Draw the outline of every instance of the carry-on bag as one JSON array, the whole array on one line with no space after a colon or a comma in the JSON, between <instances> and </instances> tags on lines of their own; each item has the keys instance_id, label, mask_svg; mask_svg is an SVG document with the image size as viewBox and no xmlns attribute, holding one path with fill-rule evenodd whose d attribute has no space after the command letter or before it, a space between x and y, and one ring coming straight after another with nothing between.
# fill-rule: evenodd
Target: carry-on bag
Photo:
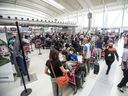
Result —
<instances>
[{"instance_id":1,"label":"carry-on bag","mask_svg":"<svg viewBox=\"0 0 128 96\"><path fill-rule=\"evenodd\" d=\"M95 61L94 64L94 74L98 74L100 69L100 67L98 61Z\"/></svg>"}]
</instances>

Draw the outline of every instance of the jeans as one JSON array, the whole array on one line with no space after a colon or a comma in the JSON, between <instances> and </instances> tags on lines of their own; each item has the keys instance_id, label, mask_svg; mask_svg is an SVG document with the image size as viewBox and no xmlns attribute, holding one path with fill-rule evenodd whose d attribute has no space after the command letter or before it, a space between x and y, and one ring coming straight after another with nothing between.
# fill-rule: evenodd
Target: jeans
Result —
<instances>
[{"instance_id":1,"label":"jeans","mask_svg":"<svg viewBox=\"0 0 128 96\"><path fill-rule=\"evenodd\" d=\"M84 63L88 73L90 72L90 66L89 59L84 59Z\"/></svg>"},{"instance_id":2,"label":"jeans","mask_svg":"<svg viewBox=\"0 0 128 96\"><path fill-rule=\"evenodd\" d=\"M96 49L97 51L98 59L101 59L101 55L102 49L98 48Z\"/></svg>"},{"instance_id":3,"label":"jeans","mask_svg":"<svg viewBox=\"0 0 128 96\"><path fill-rule=\"evenodd\" d=\"M62 96L62 92L63 88L59 87L56 82L55 78L51 78L52 83L53 95L54 96Z\"/></svg>"},{"instance_id":4,"label":"jeans","mask_svg":"<svg viewBox=\"0 0 128 96\"><path fill-rule=\"evenodd\" d=\"M106 73L106 74L110 74L109 73L111 66L114 61L110 61L106 60L106 63L108 67Z\"/></svg>"}]
</instances>

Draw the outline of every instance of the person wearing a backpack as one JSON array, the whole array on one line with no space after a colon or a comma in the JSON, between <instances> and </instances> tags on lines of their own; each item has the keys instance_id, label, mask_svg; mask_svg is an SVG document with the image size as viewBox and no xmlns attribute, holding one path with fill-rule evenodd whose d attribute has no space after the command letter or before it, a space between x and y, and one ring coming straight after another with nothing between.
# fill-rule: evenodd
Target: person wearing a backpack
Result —
<instances>
[{"instance_id":1,"label":"person wearing a backpack","mask_svg":"<svg viewBox=\"0 0 128 96\"><path fill-rule=\"evenodd\" d=\"M50 75L52 84L53 92L54 95L52 96L62 96L62 93L63 87L61 87L57 84L56 79L58 77L60 77L67 73L67 72L62 65L61 61L59 59L59 52L57 50L53 49L52 51L51 49L49 56L49 60L47 60L45 68L45 73L48 75ZM54 74L53 72L54 69ZM52 65L52 69L51 67Z\"/></svg>"},{"instance_id":2,"label":"person wearing a backpack","mask_svg":"<svg viewBox=\"0 0 128 96\"><path fill-rule=\"evenodd\" d=\"M113 47L113 43L109 43L107 49L105 49L105 60L106 64L108 67L106 73L106 75L108 75L112 64L115 60L115 55L118 62L119 61L119 57L117 52L115 48Z\"/></svg>"},{"instance_id":3,"label":"person wearing a backpack","mask_svg":"<svg viewBox=\"0 0 128 96\"><path fill-rule=\"evenodd\" d=\"M117 86L121 92L125 92L123 91L123 87L125 87L128 81L128 44L124 46L124 49L122 58L122 62L121 66L123 73L123 77L119 84Z\"/></svg>"},{"instance_id":4,"label":"person wearing a backpack","mask_svg":"<svg viewBox=\"0 0 128 96\"><path fill-rule=\"evenodd\" d=\"M101 58L101 54L103 46L103 44L102 37L100 36L98 36L98 40L96 41L95 45L97 52L98 56L98 60L102 59Z\"/></svg>"}]
</instances>

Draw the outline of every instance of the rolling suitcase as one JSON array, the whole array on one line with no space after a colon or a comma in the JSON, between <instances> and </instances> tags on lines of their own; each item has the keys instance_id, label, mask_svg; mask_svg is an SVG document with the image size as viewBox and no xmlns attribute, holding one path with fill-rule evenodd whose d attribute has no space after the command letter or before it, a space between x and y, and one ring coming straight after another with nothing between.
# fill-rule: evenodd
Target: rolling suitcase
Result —
<instances>
[{"instance_id":1,"label":"rolling suitcase","mask_svg":"<svg viewBox=\"0 0 128 96\"><path fill-rule=\"evenodd\" d=\"M94 74L98 74L100 69L100 67L98 61L95 61L94 64Z\"/></svg>"}]
</instances>

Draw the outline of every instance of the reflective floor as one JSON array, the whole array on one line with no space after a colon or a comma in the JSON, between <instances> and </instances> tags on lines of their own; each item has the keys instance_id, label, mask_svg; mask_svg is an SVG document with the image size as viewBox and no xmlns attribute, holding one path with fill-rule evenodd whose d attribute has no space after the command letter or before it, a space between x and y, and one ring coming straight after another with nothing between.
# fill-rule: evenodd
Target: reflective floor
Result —
<instances>
[{"instance_id":1,"label":"reflective floor","mask_svg":"<svg viewBox=\"0 0 128 96\"><path fill-rule=\"evenodd\" d=\"M109 75L107 75L105 74L107 67L104 60L101 60L99 61L100 65L100 71L98 75L94 75L92 71L88 75L86 78L86 82L84 83L83 88L79 89L77 93L74 96L128 96L128 89L123 93L119 92L116 86L120 81L122 77L122 73L120 65L121 63L121 58L119 62L115 61L112 66L110 71ZM27 88L31 88L32 89L32 93L28 96L53 96L52 93L52 88L51 84L50 77L44 74L44 69L46 60L48 59L49 51L50 50L43 50L42 48L42 55L38 55L38 50L33 50L35 51L28 55L31 59L31 61L29 69L29 73L32 74L36 74L37 80L29 83L27 84ZM21 82L20 78L15 78L15 82L7 83L0 83L0 96L20 96L20 94L23 90L23 86L21 86ZM73 96L73 90L70 86L67 86L64 91L63 94L63 96ZM117 49L120 56L120 58L122 54L123 50L123 39L119 41L118 44L115 45Z\"/></svg>"}]
</instances>

